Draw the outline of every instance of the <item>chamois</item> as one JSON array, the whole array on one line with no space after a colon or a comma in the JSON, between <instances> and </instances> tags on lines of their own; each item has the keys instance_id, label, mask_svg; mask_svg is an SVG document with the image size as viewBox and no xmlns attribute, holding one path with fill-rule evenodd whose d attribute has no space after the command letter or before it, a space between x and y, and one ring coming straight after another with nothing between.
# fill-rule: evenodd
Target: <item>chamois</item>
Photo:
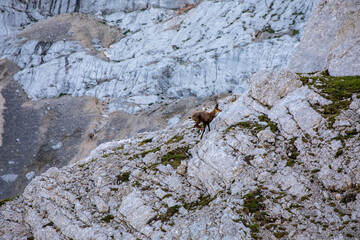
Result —
<instances>
[{"instance_id":1,"label":"chamois","mask_svg":"<svg viewBox=\"0 0 360 240\"><path fill-rule=\"evenodd\" d=\"M198 124L203 123L203 132L200 138L201 140L202 138L206 128L207 125L210 132L210 125L211 121L215 118L217 112L221 112L222 111L218 108L218 104L216 104L215 108L211 111L210 112L202 111L198 111L193 113L192 117L188 117L195 121L195 125L192 127L201 128Z\"/></svg>"}]
</instances>

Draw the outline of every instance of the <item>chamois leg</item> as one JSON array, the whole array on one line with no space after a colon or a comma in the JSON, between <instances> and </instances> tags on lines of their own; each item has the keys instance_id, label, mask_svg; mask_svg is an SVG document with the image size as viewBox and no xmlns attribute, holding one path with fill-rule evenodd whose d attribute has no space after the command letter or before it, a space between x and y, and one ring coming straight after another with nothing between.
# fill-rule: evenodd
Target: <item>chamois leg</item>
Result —
<instances>
[{"instance_id":1,"label":"chamois leg","mask_svg":"<svg viewBox=\"0 0 360 240\"><path fill-rule=\"evenodd\" d=\"M211 130L210 127L210 123L207 124L209 131Z\"/></svg>"},{"instance_id":2,"label":"chamois leg","mask_svg":"<svg viewBox=\"0 0 360 240\"><path fill-rule=\"evenodd\" d=\"M203 131L200 138L201 140L204 134L206 129L206 125L203 129Z\"/></svg>"},{"instance_id":3,"label":"chamois leg","mask_svg":"<svg viewBox=\"0 0 360 240\"><path fill-rule=\"evenodd\" d=\"M201 130L201 127L199 125L200 122L196 122L194 126L192 127L200 128Z\"/></svg>"}]
</instances>

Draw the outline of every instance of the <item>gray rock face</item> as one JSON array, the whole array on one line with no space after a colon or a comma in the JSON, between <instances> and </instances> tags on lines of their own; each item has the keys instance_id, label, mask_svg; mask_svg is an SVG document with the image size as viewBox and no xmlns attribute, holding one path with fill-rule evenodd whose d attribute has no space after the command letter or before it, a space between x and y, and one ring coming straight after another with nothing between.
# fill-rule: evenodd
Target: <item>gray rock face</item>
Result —
<instances>
[{"instance_id":1,"label":"gray rock face","mask_svg":"<svg viewBox=\"0 0 360 240\"><path fill-rule=\"evenodd\" d=\"M358 56L359 56L359 29L360 20L359 16L360 10L360 1L356 0L344 1L330 0L332 1L321 1L306 25L304 35L299 45L292 56L288 65L288 69L295 72L306 73L320 71L327 69L331 75L337 76L350 75L360 75L360 65Z\"/></svg>"},{"instance_id":2,"label":"gray rock face","mask_svg":"<svg viewBox=\"0 0 360 240\"><path fill-rule=\"evenodd\" d=\"M86 95L109 101L110 111L123 110L133 114L155 103L161 103L165 98L204 97L229 91L242 92L247 88L248 77L259 69L266 68L271 70L283 68L287 63L294 48L298 42L304 25L314 5L313 1L298 1L284 2L275 0L270 2L258 1L223 1L219 2L201 1L198 5L191 1L136 1L106 2L100 1L93 4L89 2L81 2L79 10L75 10L78 1L61 2L45 2L41 9L35 1L32 5L20 5L28 8L28 12L45 17L56 14L61 14L45 20L38 18L39 22L18 33L16 37L25 37L26 41L11 37L3 41L1 45L6 46L0 53L19 65L22 69L15 77L30 97L35 100L56 97L62 94L77 96ZM63 14L71 11L96 14L102 23L87 15L75 14ZM185 10L170 10L188 4ZM125 36L120 40L119 28Z\"/></svg>"},{"instance_id":3,"label":"gray rock face","mask_svg":"<svg viewBox=\"0 0 360 240\"><path fill-rule=\"evenodd\" d=\"M62 168L52 168L32 180L21 197L0 207L0 232L5 239L33 237L37 239L46 239L50 236L55 239L137 239L199 239L203 238L218 239L251 239L255 236L270 239L285 235L292 239L325 239L330 235L341 239L345 236L359 236L358 221L360 216L359 205L360 162L357 157L360 152L360 125L355 117L358 92L354 95L353 106L335 118L336 122L346 116L350 125L328 127L327 119L313 109L316 104L330 104L311 88L298 84L298 78L281 70L270 75L268 81L250 81L250 89L254 89L253 84L261 88L275 78L274 84L290 91L272 91L277 97L264 95L260 99L266 103L271 102L273 107L264 107L260 101L253 97L254 91L249 90L235 101L232 95L218 99L222 111L212 123L211 132L206 132L203 139L199 141L199 132L190 120L172 125L163 131L142 133L133 138L105 143L94 150L86 159ZM11 224L6 224L8 218L12 219ZM288 122L283 121L284 117L292 120Z\"/></svg>"},{"instance_id":4,"label":"gray rock face","mask_svg":"<svg viewBox=\"0 0 360 240\"><path fill-rule=\"evenodd\" d=\"M0 67L0 190L0 199L7 198L20 195L25 187L33 177L54 166L65 166L71 161L82 159L89 154L91 150L106 141L133 136L140 132L158 130L166 126L169 118L176 117L178 122L184 121L193 109L201 106L204 102L208 103L206 99L200 100L189 98L181 100L168 101L166 106L153 105L149 111L136 115L132 115L122 112L108 113L104 106L105 104L93 98L85 96L74 98L66 95L59 98L31 101L24 92L18 82L14 81L12 77L20 68L8 60L0 60Z\"/></svg>"}]
</instances>

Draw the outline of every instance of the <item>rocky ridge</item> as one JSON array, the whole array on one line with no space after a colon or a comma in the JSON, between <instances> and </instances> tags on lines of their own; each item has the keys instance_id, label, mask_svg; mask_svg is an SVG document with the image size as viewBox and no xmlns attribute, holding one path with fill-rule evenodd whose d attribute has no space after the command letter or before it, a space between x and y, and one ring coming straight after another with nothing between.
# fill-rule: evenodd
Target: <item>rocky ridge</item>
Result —
<instances>
[{"instance_id":1,"label":"rocky ridge","mask_svg":"<svg viewBox=\"0 0 360 240\"><path fill-rule=\"evenodd\" d=\"M240 93L248 88L248 77L260 68L277 69L284 67L303 33L304 26L317 3L313 1L190 1L115 1L55 0L30 1L6 0L0 2L0 68L16 64L18 69L0 80L0 96L3 100L3 113L0 120L2 130L0 146L0 190L0 199L19 195L31 178L52 166L62 166L87 156L91 149L106 141L133 136L140 132L158 130L168 125L183 121L189 113L204 104L213 103L212 95L229 92Z\"/></svg>"},{"instance_id":2,"label":"rocky ridge","mask_svg":"<svg viewBox=\"0 0 360 240\"><path fill-rule=\"evenodd\" d=\"M333 99L327 88L342 86L343 79L324 76L319 74L299 76L282 70L274 73L263 71L251 77L249 90L237 99L232 96L219 99L221 113L212 123L212 130L199 142L199 132L192 127L190 120L158 132L143 133L134 138L105 143L94 150L88 158L60 169L52 168L31 182L20 197L1 206L0 231L6 239L20 239L24 237L63 239L217 239L275 239L279 238L298 239L358 239L360 212L360 163L358 157L360 150L360 122L359 77L348 79L351 83L342 92L343 98ZM335 106L338 111L329 113L328 109ZM267 82L273 82L276 86L270 86Z\"/></svg>"},{"instance_id":3,"label":"rocky ridge","mask_svg":"<svg viewBox=\"0 0 360 240\"><path fill-rule=\"evenodd\" d=\"M66 94L76 97L86 95L109 101L108 107L110 111L120 110L135 113L155 103L163 103L165 98L204 97L229 91L242 92L246 90L248 77L253 73L262 68L273 70L285 67L302 34L303 28L315 5L314 1L283 1L279 0L263 1L202 1L198 2L174 1L122 1L117 7L114 1L99 1L93 6L86 1L42 1L40 9L37 1L27 4L22 3L16 9L12 0L2 6L7 12L24 10L27 14L4 16L3 21L8 30L6 37L1 42L1 55L18 64L22 69L14 76L32 99L51 98ZM22 23L24 30L15 29L13 21ZM81 2L80 8L76 8L77 2ZM182 10L178 8L190 4ZM68 6L66 12L63 6ZM11 20L5 21L6 17Z\"/></svg>"}]
</instances>

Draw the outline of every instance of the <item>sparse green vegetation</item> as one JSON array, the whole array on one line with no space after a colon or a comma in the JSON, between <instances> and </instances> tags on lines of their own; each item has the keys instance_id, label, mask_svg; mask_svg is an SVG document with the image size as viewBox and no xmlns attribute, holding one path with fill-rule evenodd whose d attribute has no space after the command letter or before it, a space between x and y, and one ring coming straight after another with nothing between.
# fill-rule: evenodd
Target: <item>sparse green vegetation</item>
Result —
<instances>
[{"instance_id":1,"label":"sparse green vegetation","mask_svg":"<svg viewBox=\"0 0 360 240\"><path fill-rule=\"evenodd\" d=\"M114 151L124 150L122 149L124 149L124 145L122 145L116 148L111 149Z\"/></svg>"},{"instance_id":2,"label":"sparse green vegetation","mask_svg":"<svg viewBox=\"0 0 360 240\"><path fill-rule=\"evenodd\" d=\"M189 203L184 203L183 207L188 210L195 210L197 208L201 209L205 206L207 205L217 197L217 195L216 195L213 197L212 197L209 195L205 196L202 196L197 200L193 202Z\"/></svg>"},{"instance_id":3,"label":"sparse green vegetation","mask_svg":"<svg viewBox=\"0 0 360 240\"><path fill-rule=\"evenodd\" d=\"M286 166L293 167L295 163L295 160L293 159L288 159L286 165Z\"/></svg>"},{"instance_id":4,"label":"sparse green vegetation","mask_svg":"<svg viewBox=\"0 0 360 240\"><path fill-rule=\"evenodd\" d=\"M149 138L151 139L146 139L140 142L138 146L141 146L146 144L152 142L153 138Z\"/></svg>"},{"instance_id":5,"label":"sparse green vegetation","mask_svg":"<svg viewBox=\"0 0 360 240\"><path fill-rule=\"evenodd\" d=\"M163 196L162 199L164 199L172 196L172 194L167 194Z\"/></svg>"},{"instance_id":6,"label":"sparse green vegetation","mask_svg":"<svg viewBox=\"0 0 360 240\"><path fill-rule=\"evenodd\" d=\"M116 176L116 180L118 184L120 184L124 182L128 182L129 180L130 174L132 173L128 172L123 172L125 173L122 173Z\"/></svg>"},{"instance_id":7,"label":"sparse green vegetation","mask_svg":"<svg viewBox=\"0 0 360 240\"><path fill-rule=\"evenodd\" d=\"M265 128L270 127L270 130L274 133L278 131L278 129L275 123L270 120L266 115L261 115L259 116L258 117L259 121L265 122L268 124L265 127Z\"/></svg>"},{"instance_id":8,"label":"sparse green vegetation","mask_svg":"<svg viewBox=\"0 0 360 240\"><path fill-rule=\"evenodd\" d=\"M341 149L339 149L336 153L334 157L337 158L343 154L345 152Z\"/></svg>"},{"instance_id":9,"label":"sparse green vegetation","mask_svg":"<svg viewBox=\"0 0 360 240\"><path fill-rule=\"evenodd\" d=\"M259 121L268 123L266 124L268 125L263 125L255 122L249 121L240 122L236 124L230 126L224 131L227 133L232 130L238 127L246 129L249 129L253 135L255 135L259 132L266 129L266 128L270 127L270 130L275 133L277 131L278 131L276 124L269 119L266 115L261 115L259 116L258 117Z\"/></svg>"},{"instance_id":10,"label":"sparse green vegetation","mask_svg":"<svg viewBox=\"0 0 360 240\"><path fill-rule=\"evenodd\" d=\"M283 231L285 232L274 232L273 235L277 238L281 238L289 234L290 233Z\"/></svg>"},{"instance_id":11,"label":"sparse green vegetation","mask_svg":"<svg viewBox=\"0 0 360 240\"><path fill-rule=\"evenodd\" d=\"M294 29L294 31L293 29L291 34L294 36L300 33L299 32L299 31Z\"/></svg>"},{"instance_id":12,"label":"sparse green vegetation","mask_svg":"<svg viewBox=\"0 0 360 240\"><path fill-rule=\"evenodd\" d=\"M319 94L320 93L323 97L332 101L332 103L321 107L317 107L318 109L324 117L328 118L331 128L335 121L335 117L339 115L341 110L347 110L351 102L350 99L353 94L358 94L359 98L360 88L360 76L349 76L337 77L329 76L326 74L322 76L310 77L304 77L304 76L300 78L304 85L308 85L320 90Z\"/></svg>"},{"instance_id":13,"label":"sparse green vegetation","mask_svg":"<svg viewBox=\"0 0 360 240\"><path fill-rule=\"evenodd\" d=\"M161 157L161 164L167 165L170 164L175 170L181 164L181 160L188 159L188 155L187 153L190 147L189 146L185 146L183 147L179 147L167 153Z\"/></svg>"},{"instance_id":14,"label":"sparse green vegetation","mask_svg":"<svg viewBox=\"0 0 360 240\"><path fill-rule=\"evenodd\" d=\"M6 199L0 200L0 206L4 205L5 203L13 200L17 198L18 198L18 196L14 196L16 197Z\"/></svg>"},{"instance_id":15,"label":"sparse green vegetation","mask_svg":"<svg viewBox=\"0 0 360 240\"><path fill-rule=\"evenodd\" d=\"M165 144L169 144L179 142L185 137L182 135L177 135L175 136L165 143Z\"/></svg>"},{"instance_id":16,"label":"sparse green vegetation","mask_svg":"<svg viewBox=\"0 0 360 240\"><path fill-rule=\"evenodd\" d=\"M261 190L257 189L259 190L252 191L247 194L243 197L244 201L244 208L245 212L250 213L254 213L265 208L262 202L266 199L262 196Z\"/></svg>"},{"instance_id":17,"label":"sparse green vegetation","mask_svg":"<svg viewBox=\"0 0 360 240\"><path fill-rule=\"evenodd\" d=\"M270 27L272 26L268 25L266 26L262 29L263 32L267 32L272 34L275 33L275 30Z\"/></svg>"},{"instance_id":18,"label":"sparse green vegetation","mask_svg":"<svg viewBox=\"0 0 360 240\"><path fill-rule=\"evenodd\" d=\"M152 223L151 222L160 220L161 222L165 222L169 221L170 218L174 215L179 212L180 205L175 205L175 206L169 207L166 212L166 213L159 215L156 216L150 219L147 223L148 224Z\"/></svg>"},{"instance_id":19,"label":"sparse green vegetation","mask_svg":"<svg viewBox=\"0 0 360 240\"><path fill-rule=\"evenodd\" d=\"M107 222L108 223L110 223L111 220L115 218L114 217L113 215L108 215L104 217L100 220Z\"/></svg>"},{"instance_id":20,"label":"sparse green vegetation","mask_svg":"<svg viewBox=\"0 0 360 240\"><path fill-rule=\"evenodd\" d=\"M154 149L142 152L140 154L136 154L129 158L131 160L138 158L139 156L144 157L149 153L154 153L160 151L161 148L159 147L158 147L154 148ZM127 153L126 155L128 155Z\"/></svg>"}]
</instances>

